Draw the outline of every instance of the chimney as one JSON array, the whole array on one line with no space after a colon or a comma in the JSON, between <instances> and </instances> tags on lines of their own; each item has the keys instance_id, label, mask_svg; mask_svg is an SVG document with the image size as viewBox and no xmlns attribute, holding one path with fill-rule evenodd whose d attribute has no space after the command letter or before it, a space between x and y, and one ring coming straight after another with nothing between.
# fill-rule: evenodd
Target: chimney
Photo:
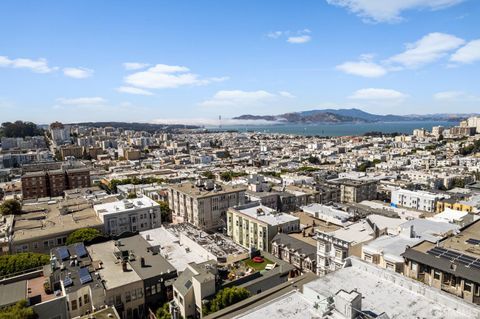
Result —
<instances>
[{"instance_id":1,"label":"chimney","mask_svg":"<svg viewBox=\"0 0 480 319\"><path fill-rule=\"evenodd\" d=\"M127 266L127 262L126 261L122 261L122 268L123 272L127 272L128 270Z\"/></svg>"},{"instance_id":2,"label":"chimney","mask_svg":"<svg viewBox=\"0 0 480 319\"><path fill-rule=\"evenodd\" d=\"M146 258L142 257L140 259L141 266L142 268L145 267L145 259Z\"/></svg>"}]
</instances>

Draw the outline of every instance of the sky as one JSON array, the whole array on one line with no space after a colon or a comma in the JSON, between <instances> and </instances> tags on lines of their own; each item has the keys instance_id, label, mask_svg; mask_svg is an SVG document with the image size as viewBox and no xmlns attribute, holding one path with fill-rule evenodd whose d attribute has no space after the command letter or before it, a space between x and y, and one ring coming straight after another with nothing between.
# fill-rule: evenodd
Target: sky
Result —
<instances>
[{"instance_id":1,"label":"sky","mask_svg":"<svg viewBox=\"0 0 480 319\"><path fill-rule=\"evenodd\" d=\"M69 123L88 121L113 121L204 124L244 114L278 114L314 109L354 107L378 114L480 113L480 0L228 0L115 1L111 0L53 1L1 0L0 5L0 122L26 119L43 125L57 120Z\"/></svg>"}]
</instances>

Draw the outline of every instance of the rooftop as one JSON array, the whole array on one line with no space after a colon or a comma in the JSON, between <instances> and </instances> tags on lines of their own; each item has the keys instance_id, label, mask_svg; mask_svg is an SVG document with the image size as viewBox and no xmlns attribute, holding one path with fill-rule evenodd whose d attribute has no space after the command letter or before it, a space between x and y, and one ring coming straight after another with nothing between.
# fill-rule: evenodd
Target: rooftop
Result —
<instances>
[{"instance_id":1,"label":"rooftop","mask_svg":"<svg viewBox=\"0 0 480 319\"><path fill-rule=\"evenodd\" d=\"M226 194L235 192L246 191L246 187L237 185L215 184L217 186L208 187L198 186L194 183L190 182L185 182L169 186L173 189L186 194L195 198L207 197L212 196L217 196L221 194Z\"/></svg>"},{"instance_id":2,"label":"rooftop","mask_svg":"<svg viewBox=\"0 0 480 319\"><path fill-rule=\"evenodd\" d=\"M289 214L278 212L275 210L266 206L259 204L248 204L246 205L238 206L232 209L241 213L242 214L266 224L273 226L279 225L290 222L299 221L298 218Z\"/></svg>"},{"instance_id":3,"label":"rooftop","mask_svg":"<svg viewBox=\"0 0 480 319\"><path fill-rule=\"evenodd\" d=\"M137 198L131 199L125 199L113 202L95 205L93 208L99 214L105 215L114 214L119 212L132 211L137 209L141 209L149 207L155 207L160 205L145 195Z\"/></svg>"},{"instance_id":4,"label":"rooftop","mask_svg":"<svg viewBox=\"0 0 480 319\"><path fill-rule=\"evenodd\" d=\"M15 221L13 239L15 243L41 238L50 238L56 234L68 233L80 228L87 227L98 227L103 224L100 219L96 216L95 212L90 204L85 200L76 200L74 201L62 201L58 203L53 201L42 203L36 203L29 205L23 205L22 210L27 213L15 216Z\"/></svg>"},{"instance_id":5,"label":"rooftop","mask_svg":"<svg viewBox=\"0 0 480 319\"><path fill-rule=\"evenodd\" d=\"M133 271L131 266L127 266L127 271L123 271L121 262L115 257L114 252L116 247L114 240L102 243L93 245L86 247L93 261L102 261L102 269L97 270L104 281L104 285L106 289L111 289L141 281L140 276L134 271Z\"/></svg>"}]
</instances>

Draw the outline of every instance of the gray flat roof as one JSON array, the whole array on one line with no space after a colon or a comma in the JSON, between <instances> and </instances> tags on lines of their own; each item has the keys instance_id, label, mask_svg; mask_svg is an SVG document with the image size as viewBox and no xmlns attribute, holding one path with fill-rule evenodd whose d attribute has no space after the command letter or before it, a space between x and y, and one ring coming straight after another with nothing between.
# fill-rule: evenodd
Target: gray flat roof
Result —
<instances>
[{"instance_id":1,"label":"gray flat roof","mask_svg":"<svg viewBox=\"0 0 480 319\"><path fill-rule=\"evenodd\" d=\"M0 285L0 307L8 306L16 303L21 300L26 299L26 294L27 280L21 280L13 283L5 284Z\"/></svg>"}]
</instances>

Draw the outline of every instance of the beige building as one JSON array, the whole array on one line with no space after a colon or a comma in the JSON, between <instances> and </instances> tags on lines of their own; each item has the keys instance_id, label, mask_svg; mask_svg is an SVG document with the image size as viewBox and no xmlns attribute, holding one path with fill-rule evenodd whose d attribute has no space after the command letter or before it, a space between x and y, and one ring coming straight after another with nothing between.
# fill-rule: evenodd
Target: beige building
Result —
<instances>
[{"instance_id":1,"label":"beige building","mask_svg":"<svg viewBox=\"0 0 480 319\"><path fill-rule=\"evenodd\" d=\"M448 236L436 243L424 241L406 250L403 256L405 260L405 265L404 272L406 276L415 279L428 285L454 295L476 305L480 305L480 252L479 248L480 242L480 220L466 226L453 236Z\"/></svg>"},{"instance_id":2,"label":"beige building","mask_svg":"<svg viewBox=\"0 0 480 319\"><path fill-rule=\"evenodd\" d=\"M169 187L168 192L169 207L172 211L172 217L174 223L188 222L203 230L209 230L221 227L225 227L225 218L228 207L231 207L244 204L245 200L245 187L241 187L217 184L210 180L198 181L195 183L188 182L175 185Z\"/></svg>"},{"instance_id":3,"label":"beige building","mask_svg":"<svg viewBox=\"0 0 480 319\"><path fill-rule=\"evenodd\" d=\"M360 180L350 179L344 178L331 181L331 183L339 186L341 192L340 201L344 203L360 202L366 200L371 200L376 199L377 193L377 182L373 180Z\"/></svg>"},{"instance_id":4,"label":"beige building","mask_svg":"<svg viewBox=\"0 0 480 319\"><path fill-rule=\"evenodd\" d=\"M266 206L261 205L257 202L253 202L245 205L229 209L227 213L227 234L237 243L246 248L257 248L257 249L270 252L271 242L274 237L278 232L287 233L296 232L300 231L300 222L299 218L289 214L278 212Z\"/></svg>"},{"instance_id":5,"label":"beige building","mask_svg":"<svg viewBox=\"0 0 480 319\"><path fill-rule=\"evenodd\" d=\"M11 249L12 253L25 252L49 253L52 248L65 245L67 236L77 229L89 227L103 230L103 223L97 216L91 204L84 199L79 198L74 200L52 201L27 205L23 205L22 210L24 213L15 217L15 223L13 229L13 234L11 244Z\"/></svg>"}]
</instances>

